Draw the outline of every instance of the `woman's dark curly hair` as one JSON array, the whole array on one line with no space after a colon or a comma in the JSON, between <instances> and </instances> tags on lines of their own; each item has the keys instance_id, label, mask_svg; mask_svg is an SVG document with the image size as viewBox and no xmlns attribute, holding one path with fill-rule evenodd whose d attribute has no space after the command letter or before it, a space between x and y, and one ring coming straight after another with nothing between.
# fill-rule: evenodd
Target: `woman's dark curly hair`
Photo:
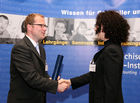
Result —
<instances>
[{"instance_id":1,"label":"woman's dark curly hair","mask_svg":"<svg viewBox=\"0 0 140 103\"><path fill-rule=\"evenodd\" d=\"M113 42L119 43L124 42L126 42L128 40L129 32L130 27L126 19L125 19L117 12L113 10L107 10L109 11L105 11L98 14L96 18L96 25L97 29L96 34L98 34L101 30L101 25L103 28L103 32L105 32L105 38L106 38L112 41Z\"/></svg>"}]
</instances>

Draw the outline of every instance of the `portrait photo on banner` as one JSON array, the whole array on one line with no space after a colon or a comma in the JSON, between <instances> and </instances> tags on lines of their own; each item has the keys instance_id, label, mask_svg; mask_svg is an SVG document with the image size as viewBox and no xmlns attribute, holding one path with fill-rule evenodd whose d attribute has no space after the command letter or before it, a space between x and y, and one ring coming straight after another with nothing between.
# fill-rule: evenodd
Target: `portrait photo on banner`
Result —
<instances>
[{"instance_id":1,"label":"portrait photo on banner","mask_svg":"<svg viewBox=\"0 0 140 103\"><path fill-rule=\"evenodd\" d=\"M72 32L72 35L70 39L72 41L82 41L80 42L94 41L95 35L94 27L95 23L95 19L75 19L74 22L74 28Z\"/></svg>"},{"instance_id":2,"label":"portrait photo on banner","mask_svg":"<svg viewBox=\"0 0 140 103\"><path fill-rule=\"evenodd\" d=\"M25 18L25 16L19 15L9 14L1 13L0 16L0 44L14 44L18 41L24 37L24 33L22 33L21 28L22 23Z\"/></svg>"},{"instance_id":3,"label":"portrait photo on banner","mask_svg":"<svg viewBox=\"0 0 140 103\"><path fill-rule=\"evenodd\" d=\"M48 21L48 27L49 25L48 30L48 38L51 38L48 40L55 40L58 41L56 40L61 41L69 41L69 39L72 35L72 32L74 23L74 19L70 19L58 18L49 18Z\"/></svg>"},{"instance_id":4,"label":"portrait photo on banner","mask_svg":"<svg viewBox=\"0 0 140 103\"><path fill-rule=\"evenodd\" d=\"M140 25L139 27L140 22L140 18L128 18L127 20L130 26L130 35L128 41L133 42L139 42L140 40Z\"/></svg>"}]
</instances>

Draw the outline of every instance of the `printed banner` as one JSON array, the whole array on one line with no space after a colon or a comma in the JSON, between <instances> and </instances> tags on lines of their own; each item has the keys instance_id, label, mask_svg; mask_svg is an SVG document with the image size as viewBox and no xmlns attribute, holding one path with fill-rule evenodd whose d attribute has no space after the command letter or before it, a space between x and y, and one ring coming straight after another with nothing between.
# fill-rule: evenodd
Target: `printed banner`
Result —
<instances>
[{"instance_id":1,"label":"printed banner","mask_svg":"<svg viewBox=\"0 0 140 103\"><path fill-rule=\"evenodd\" d=\"M14 44L16 43L25 36L23 25L26 16L31 13L39 13L45 16L45 21L48 26L46 33L46 37L42 41L46 50L46 54L48 67L48 74L52 75L54 68L56 59L58 54L62 55L65 57L63 60L61 77L68 79L88 72L88 67L91 60L95 53L103 47L104 43L102 41L97 44L102 46L97 46L94 41L96 37L94 29L97 14L104 10L108 10L112 9L117 11L127 19L130 26L130 32L129 41L125 43L122 43L124 54L124 61L123 76L122 85L123 91L124 103L139 103L140 99L139 97L140 95L139 90L140 92L140 52L139 54L140 48L140 0L87 0L89 1L81 0L0 0L0 92L0 103L6 103L9 88L10 74L9 76L10 70L10 60L11 50ZM61 94L58 93L54 95L49 93L47 95L47 103L88 103L88 98L89 86L87 85L75 90L70 89Z\"/></svg>"},{"instance_id":2,"label":"printed banner","mask_svg":"<svg viewBox=\"0 0 140 103\"><path fill-rule=\"evenodd\" d=\"M48 27L46 34L46 38L42 41L43 44L54 45L95 45L94 41L96 37L94 29L96 15L102 11L110 9L113 9L117 11L127 19L131 27L130 33L129 42L138 42L139 44L140 38L139 34L140 32L140 25L139 27L140 21L140 7L139 5L140 1L136 0L132 2L131 0L96 0L96 2L92 0L88 0L88 3L83 0L73 0L69 1L65 0L61 1L57 0L29 0L31 1L23 0L11 0L13 1L5 0L1 0L0 2L1 6L0 15L0 21L1 25L0 34L0 43L3 44L7 44L15 43L21 39L25 35L23 32L22 24L26 16L30 13L40 13L46 16L46 23ZM133 43L127 43L127 45L136 45Z\"/></svg>"}]
</instances>

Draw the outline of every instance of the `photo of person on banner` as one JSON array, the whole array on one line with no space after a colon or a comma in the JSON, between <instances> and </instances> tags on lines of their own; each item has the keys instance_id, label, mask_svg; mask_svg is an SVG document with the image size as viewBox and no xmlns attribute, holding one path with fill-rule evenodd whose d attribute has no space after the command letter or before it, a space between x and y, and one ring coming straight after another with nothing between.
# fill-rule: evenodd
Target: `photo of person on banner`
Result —
<instances>
[{"instance_id":1,"label":"photo of person on banner","mask_svg":"<svg viewBox=\"0 0 140 103\"><path fill-rule=\"evenodd\" d=\"M86 41L84 42L88 41L86 37L85 37L87 30L87 24L84 22L80 22L77 28L76 27L76 31L73 31L73 34L70 39L72 41Z\"/></svg>"},{"instance_id":2,"label":"photo of person on banner","mask_svg":"<svg viewBox=\"0 0 140 103\"><path fill-rule=\"evenodd\" d=\"M96 32L98 41L104 41L104 46L100 51L95 54L92 60L89 65L89 72L80 76L75 77L68 80L65 80L64 78L63 82L65 82L72 86L73 89L76 89L80 87L89 83L89 103L124 103L122 89L122 74L123 68L124 54L121 45L122 42L126 42L128 40L129 32L130 27L126 19L117 12L113 10L107 10L109 11L105 11L98 14L96 18L95 31Z\"/></svg>"},{"instance_id":3,"label":"photo of person on banner","mask_svg":"<svg viewBox=\"0 0 140 103\"><path fill-rule=\"evenodd\" d=\"M67 33L66 32L67 28L67 24L66 21L62 20L58 20L58 22L57 20L54 28L54 32L55 40L62 40L67 41L68 39L69 34Z\"/></svg>"},{"instance_id":4,"label":"photo of person on banner","mask_svg":"<svg viewBox=\"0 0 140 103\"><path fill-rule=\"evenodd\" d=\"M127 20L131 28L130 29L130 35L128 41L133 42L139 42L140 40L140 34L139 36L140 32L140 28L139 23L140 25L140 19L138 18L128 18Z\"/></svg>"},{"instance_id":5,"label":"photo of person on banner","mask_svg":"<svg viewBox=\"0 0 140 103\"><path fill-rule=\"evenodd\" d=\"M4 44L5 42L5 44L10 43L12 42L10 38L11 38L10 34L7 30L8 24L9 24L9 20L7 16L5 15L0 15L0 43Z\"/></svg>"}]
</instances>

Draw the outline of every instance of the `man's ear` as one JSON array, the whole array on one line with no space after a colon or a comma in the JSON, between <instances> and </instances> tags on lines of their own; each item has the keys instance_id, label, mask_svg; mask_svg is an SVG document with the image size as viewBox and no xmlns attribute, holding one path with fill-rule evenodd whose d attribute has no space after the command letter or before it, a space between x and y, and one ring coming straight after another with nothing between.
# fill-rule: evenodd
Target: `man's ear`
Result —
<instances>
[{"instance_id":1,"label":"man's ear","mask_svg":"<svg viewBox=\"0 0 140 103\"><path fill-rule=\"evenodd\" d=\"M32 29L32 25L28 24L27 25L27 29L30 31Z\"/></svg>"}]
</instances>

